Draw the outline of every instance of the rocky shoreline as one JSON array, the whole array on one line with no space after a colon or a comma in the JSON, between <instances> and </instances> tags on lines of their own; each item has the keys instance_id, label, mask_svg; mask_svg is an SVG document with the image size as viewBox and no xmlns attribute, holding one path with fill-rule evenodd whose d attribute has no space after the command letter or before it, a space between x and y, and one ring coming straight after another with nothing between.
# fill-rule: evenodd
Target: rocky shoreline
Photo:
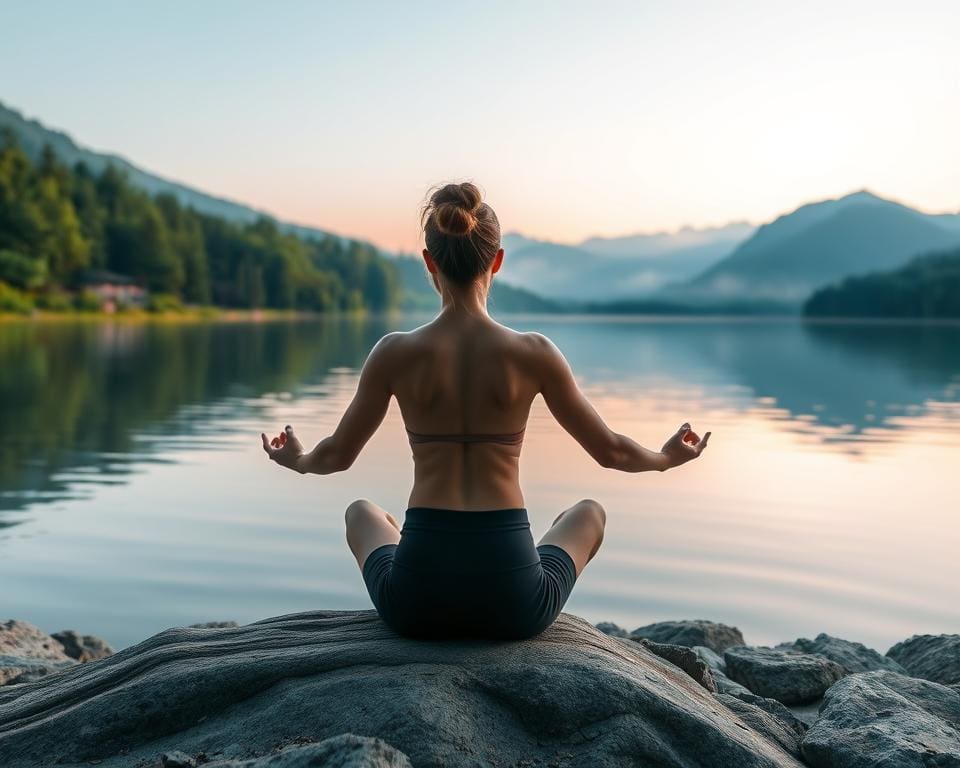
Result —
<instances>
[{"instance_id":1,"label":"rocky shoreline","mask_svg":"<svg viewBox=\"0 0 960 768\"><path fill-rule=\"evenodd\" d=\"M0 765L10 768L54 765L153 768L299 768L310 766L397 768L404 766L627 766L699 768L915 766L960 767L960 635L920 635L896 644L885 654L856 643L823 634L771 647L748 646L738 628L707 621L665 621L628 631L608 622L595 626L565 614L540 637L517 643L460 642L424 643L396 637L370 612L314 612L277 617L245 626L224 622L167 630L116 654L100 639L68 630L50 636L22 621L0 622Z\"/></svg>"}]
</instances>

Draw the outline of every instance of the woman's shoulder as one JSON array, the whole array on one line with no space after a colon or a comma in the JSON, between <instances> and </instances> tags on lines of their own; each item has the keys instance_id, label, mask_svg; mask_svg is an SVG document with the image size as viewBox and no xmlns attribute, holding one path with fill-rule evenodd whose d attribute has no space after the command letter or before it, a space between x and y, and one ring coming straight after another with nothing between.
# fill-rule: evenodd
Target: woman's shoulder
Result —
<instances>
[{"instance_id":1,"label":"woman's shoulder","mask_svg":"<svg viewBox=\"0 0 960 768\"><path fill-rule=\"evenodd\" d=\"M505 326L500 326L509 333L511 342L524 352L538 355L549 354L557 350L553 342L545 335L536 331L518 331Z\"/></svg>"},{"instance_id":2,"label":"woman's shoulder","mask_svg":"<svg viewBox=\"0 0 960 768\"><path fill-rule=\"evenodd\" d=\"M539 369L543 365L549 365L562 357L561 353L549 337L542 333L535 331L518 331L505 326L501 326L505 335L504 352L516 362L521 362Z\"/></svg>"}]
</instances>

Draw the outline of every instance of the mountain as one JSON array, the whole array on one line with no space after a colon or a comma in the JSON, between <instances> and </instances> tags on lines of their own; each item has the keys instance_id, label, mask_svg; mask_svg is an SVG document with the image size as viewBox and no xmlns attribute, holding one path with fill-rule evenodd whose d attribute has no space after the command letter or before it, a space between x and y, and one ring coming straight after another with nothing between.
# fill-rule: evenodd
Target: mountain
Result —
<instances>
[{"instance_id":1,"label":"mountain","mask_svg":"<svg viewBox=\"0 0 960 768\"><path fill-rule=\"evenodd\" d=\"M124 172L133 185L153 195L164 193L171 194L183 205L205 214L216 216L238 223L252 223L262 218L275 219L268 213L230 200L207 194L188 186L145 171L118 155L97 152L78 146L68 134L49 128L35 120L28 119L15 110L0 103L0 133L9 130L15 137L19 145L35 164L40 161L44 146L49 145L61 162L70 167L82 161L96 176L110 165ZM328 237L330 233L311 227L277 221L279 229L308 239Z\"/></svg>"},{"instance_id":2,"label":"mountain","mask_svg":"<svg viewBox=\"0 0 960 768\"><path fill-rule=\"evenodd\" d=\"M664 232L609 238L592 237L574 245L563 244L533 239L517 233L509 233L503 236L503 246L506 252L502 281L552 298L583 301L614 301L648 296L666 284L691 277L726 255L755 230L752 225L739 222L720 227L703 229L684 228L674 232Z\"/></svg>"},{"instance_id":3,"label":"mountain","mask_svg":"<svg viewBox=\"0 0 960 768\"><path fill-rule=\"evenodd\" d=\"M960 247L952 251L925 255L911 260L908 264L893 271L879 272L848 278L841 283L817 290L804 304L804 314L808 316L851 317L944 318L960 318Z\"/></svg>"},{"instance_id":4,"label":"mountain","mask_svg":"<svg viewBox=\"0 0 960 768\"><path fill-rule=\"evenodd\" d=\"M804 205L764 226L726 257L691 280L665 288L659 295L663 298L702 305L733 300L751 300L800 302L818 288L855 274L899 267L918 254L960 244L960 216L922 213L899 203L881 198L867 191L861 191L841 198Z\"/></svg>"},{"instance_id":5,"label":"mountain","mask_svg":"<svg viewBox=\"0 0 960 768\"><path fill-rule=\"evenodd\" d=\"M676 231L639 234L615 237L593 237L580 242L579 247L602 256L632 258L651 258L681 251L691 252L697 249L703 249L718 258L755 233L756 227L746 222L733 222L720 227L697 228L686 226Z\"/></svg>"}]
</instances>

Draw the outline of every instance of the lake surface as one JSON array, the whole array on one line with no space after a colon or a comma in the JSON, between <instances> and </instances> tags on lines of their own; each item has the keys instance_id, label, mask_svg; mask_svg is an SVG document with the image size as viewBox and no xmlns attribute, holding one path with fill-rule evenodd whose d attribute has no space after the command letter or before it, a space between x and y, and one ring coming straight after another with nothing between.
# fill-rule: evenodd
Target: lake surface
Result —
<instances>
[{"instance_id":1,"label":"lake surface","mask_svg":"<svg viewBox=\"0 0 960 768\"><path fill-rule=\"evenodd\" d=\"M960 631L960 326L801 323L797 320L584 319L539 317L512 319L512 326L545 332L563 349L590 398L612 426L654 449L685 420L715 433L703 459L667 473L623 474L597 467L570 437L559 430L538 398L528 423L521 477L536 536L561 510L581 497L596 497L608 510L608 535L600 554L584 573L567 607L592 621L613 620L629 628L665 618L707 618L739 625L750 643L769 643L827 632L881 649L914 633ZM369 600L343 538L342 511L354 497L371 497L402 518L412 474L410 453L395 403L381 429L349 472L326 477L296 475L267 462L258 435L291 423L310 445L332 430L352 393L366 352L386 330L413 327L417 318L229 324L0 324L0 618L23 618L51 631L72 627L125 647L165 627L211 620L249 621L312 608L368 608Z\"/></svg>"}]
</instances>

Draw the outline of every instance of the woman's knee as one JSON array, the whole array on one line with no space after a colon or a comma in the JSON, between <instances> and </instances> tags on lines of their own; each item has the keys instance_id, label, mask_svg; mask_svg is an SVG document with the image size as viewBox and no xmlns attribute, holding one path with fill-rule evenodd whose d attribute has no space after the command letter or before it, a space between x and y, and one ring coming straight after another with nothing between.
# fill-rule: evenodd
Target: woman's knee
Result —
<instances>
[{"instance_id":1,"label":"woman's knee","mask_svg":"<svg viewBox=\"0 0 960 768\"><path fill-rule=\"evenodd\" d=\"M575 506L580 514L585 515L595 526L598 530L601 536L605 528L606 520L606 514L605 510L601 504L595 500L590 498L579 501Z\"/></svg>"},{"instance_id":2,"label":"woman's knee","mask_svg":"<svg viewBox=\"0 0 960 768\"><path fill-rule=\"evenodd\" d=\"M364 520L368 520L372 517L376 515L376 507L373 503L366 499L357 499L350 503L345 510L345 523L348 528L357 524Z\"/></svg>"}]
</instances>

